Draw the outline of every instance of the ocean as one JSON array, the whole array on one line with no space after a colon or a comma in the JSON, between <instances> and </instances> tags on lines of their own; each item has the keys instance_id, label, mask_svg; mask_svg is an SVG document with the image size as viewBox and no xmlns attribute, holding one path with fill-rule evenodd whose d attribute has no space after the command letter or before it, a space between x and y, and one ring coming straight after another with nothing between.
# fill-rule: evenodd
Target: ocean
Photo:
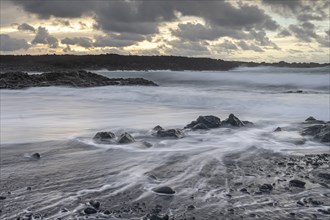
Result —
<instances>
[{"instance_id":1,"label":"ocean","mask_svg":"<svg viewBox=\"0 0 330 220\"><path fill-rule=\"evenodd\" d=\"M266 151L282 155L297 156L305 154L329 152L329 145L299 135L299 124L310 116L323 121L330 121L330 78L329 67L315 68L242 67L228 71L118 71L98 70L93 72L112 78L141 77L156 82L160 86L109 86L89 88L48 87L17 90L1 90L1 195L10 192L0 204L2 219L14 219L25 213L39 213L45 219L78 219L83 209L91 198L102 202L100 208L110 210L121 209L129 204L144 201L148 207L158 204L163 206L162 211L178 218L186 211L186 205L194 204L197 219L214 219L230 207L225 194L229 192L228 179L227 155L233 155L243 152L256 154ZM231 112L240 119L251 121L255 125L241 128L221 128L209 130L185 131L185 138L177 139L156 138L153 134L152 128L159 125L166 129L175 128L182 128L201 115L216 115L223 121ZM275 215L286 218L288 213L296 210L294 199L299 192L291 197L283 192L274 195L251 200L247 195L239 196L230 205L235 208L245 208L242 213L247 215L259 211L265 220ZM92 138L98 131L110 131L118 135L128 131L137 141L131 144L99 144L94 142ZM155 194L152 189L161 185L167 185L175 189L176 194L171 197ZM122 219L139 219L147 213L129 211L120 214ZM313 193L330 195L329 189L311 187L309 192L305 192L307 197ZM270 201L282 201L283 207L273 207L261 205L257 208L251 204L263 204ZM119 219L118 213L114 212L110 216L98 215L99 219ZM241 173L230 173L243 183L247 181ZM303 212L307 217L318 210L309 208ZM40 153L41 158L37 160L32 159L31 155L36 152ZM282 132L272 132L278 127L284 128ZM151 147L146 146L145 142L151 143Z\"/></svg>"}]
</instances>

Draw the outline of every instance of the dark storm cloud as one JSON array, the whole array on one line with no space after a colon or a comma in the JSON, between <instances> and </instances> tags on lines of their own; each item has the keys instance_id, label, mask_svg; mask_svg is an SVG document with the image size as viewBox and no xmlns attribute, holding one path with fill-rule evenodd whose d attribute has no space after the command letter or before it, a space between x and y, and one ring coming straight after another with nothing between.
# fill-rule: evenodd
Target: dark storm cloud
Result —
<instances>
[{"instance_id":1,"label":"dark storm cloud","mask_svg":"<svg viewBox=\"0 0 330 220\"><path fill-rule=\"evenodd\" d=\"M35 38L33 39L31 43L34 44L43 44L47 45L51 48L57 48L59 44L58 41L58 39L51 35L49 33L47 29L43 27L39 27L37 30Z\"/></svg>"},{"instance_id":2,"label":"dark storm cloud","mask_svg":"<svg viewBox=\"0 0 330 220\"><path fill-rule=\"evenodd\" d=\"M92 39L85 37L79 37L69 38L67 37L61 40L62 45L63 44L72 45L77 45L82 47L87 48L93 47L93 43Z\"/></svg>"},{"instance_id":3,"label":"dark storm cloud","mask_svg":"<svg viewBox=\"0 0 330 220\"><path fill-rule=\"evenodd\" d=\"M124 33L120 34L108 33L107 35L97 36L95 38L94 46L97 47L123 47L133 45L139 42L144 40L146 38L142 35L136 34L130 34Z\"/></svg>"},{"instance_id":4,"label":"dark storm cloud","mask_svg":"<svg viewBox=\"0 0 330 220\"><path fill-rule=\"evenodd\" d=\"M167 54L177 55L182 56L186 56L188 53L190 57L191 56L193 55L198 56L210 55L210 52L208 48L208 44L205 42L193 42L181 40L175 40L173 41L168 41L166 45L172 47L165 47L164 50Z\"/></svg>"},{"instance_id":5,"label":"dark storm cloud","mask_svg":"<svg viewBox=\"0 0 330 220\"><path fill-rule=\"evenodd\" d=\"M200 24L187 23L185 24L180 24L178 25L178 29L174 30L172 30L172 34L180 38L181 38L193 41L206 40L214 40L222 37L227 36L237 39L243 39L247 38L247 34L240 30L230 29L232 28L213 27Z\"/></svg>"},{"instance_id":6,"label":"dark storm cloud","mask_svg":"<svg viewBox=\"0 0 330 220\"><path fill-rule=\"evenodd\" d=\"M315 25L309 22L305 22L300 25L290 25L289 28L292 33L293 33L295 37L301 40L307 42L311 42L313 38L314 39L318 38L318 36L315 32Z\"/></svg>"},{"instance_id":7,"label":"dark storm cloud","mask_svg":"<svg viewBox=\"0 0 330 220\"><path fill-rule=\"evenodd\" d=\"M243 50L251 50L257 52L263 52L265 51L261 48L252 43L253 44L249 44L244 41L240 41L237 43L239 47Z\"/></svg>"},{"instance_id":8,"label":"dark storm cloud","mask_svg":"<svg viewBox=\"0 0 330 220\"><path fill-rule=\"evenodd\" d=\"M284 16L288 16L295 17L300 21L302 22L315 20L316 21L328 20L329 18L328 12L329 12L330 1L326 0L286 0L262 0L262 1L265 5L269 5L273 11L280 14Z\"/></svg>"},{"instance_id":9,"label":"dark storm cloud","mask_svg":"<svg viewBox=\"0 0 330 220\"><path fill-rule=\"evenodd\" d=\"M21 25L18 25L17 29L20 31L26 31L35 32L35 28L32 26L26 23L22 23Z\"/></svg>"},{"instance_id":10,"label":"dark storm cloud","mask_svg":"<svg viewBox=\"0 0 330 220\"><path fill-rule=\"evenodd\" d=\"M200 17L213 26L228 27L235 29L249 28L273 30L277 29L279 26L273 19L262 10L256 6L246 4L242 4L238 7L233 6L230 2L226 2L221 0L217 1L60 1L36 1L38 0L20 1L14 0L15 3L22 6L27 11L36 14L41 18L48 18L51 16L66 18L67 17L80 17L85 14L93 12L95 19L97 23L95 27L108 31L123 33L152 34L157 33L159 24L165 21L171 21L177 19L177 13L184 15Z\"/></svg>"},{"instance_id":11,"label":"dark storm cloud","mask_svg":"<svg viewBox=\"0 0 330 220\"><path fill-rule=\"evenodd\" d=\"M0 34L0 51L14 51L22 49L26 49L25 50L29 48L29 45L25 40L21 39L13 38L8 35L4 34Z\"/></svg>"},{"instance_id":12,"label":"dark storm cloud","mask_svg":"<svg viewBox=\"0 0 330 220\"><path fill-rule=\"evenodd\" d=\"M221 47L219 48L223 48L227 50L238 50L238 47L232 42L228 40L226 40L222 43L217 45Z\"/></svg>"},{"instance_id":13,"label":"dark storm cloud","mask_svg":"<svg viewBox=\"0 0 330 220\"><path fill-rule=\"evenodd\" d=\"M286 37L291 36L291 34L287 29L283 29L278 33L278 37Z\"/></svg>"}]
</instances>

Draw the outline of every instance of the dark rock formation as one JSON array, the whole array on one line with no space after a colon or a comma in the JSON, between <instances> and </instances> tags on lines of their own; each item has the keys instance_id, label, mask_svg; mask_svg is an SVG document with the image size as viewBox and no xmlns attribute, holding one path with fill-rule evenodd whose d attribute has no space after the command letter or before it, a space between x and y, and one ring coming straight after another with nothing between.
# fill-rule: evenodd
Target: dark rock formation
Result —
<instances>
[{"instance_id":1,"label":"dark rock formation","mask_svg":"<svg viewBox=\"0 0 330 220\"><path fill-rule=\"evenodd\" d=\"M35 159L40 159L41 155L39 153L35 153L30 156Z\"/></svg>"},{"instance_id":2,"label":"dark rock formation","mask_svg":"<svg viewBox=\"0 0 330 220\"><path fill-rule=\"evenodd\" d=\"M313 137L313 138L322 142L326 143L330 142L330 124L326 123L328 124L319 124L306 127L305 127L301 133L304 137L304 135L309 135Z\"/></svg>"},{"instance_id":3,"label":"dark rock formation","mask_svg":"<svg viewBox=\"0 0 330 220\"><path fill-rule=\"evenodd\" d=\"M260 186L259 189L261 192L269 192L273 190L273 186L270 184L264 184Z\"/></svg>"},{"instance_id":4,"label":"dark rock formation","mask_svg":"<svg viewBox=\"0 0 330 220\"><path fill-rule=\"evenodd\" d=\"M236 127L240 127L245 126L245 124L233 114L230 114L228 118L226 120L222 121L221 125L225 125L223 126L230 125Z\"/></svg>"},{"instance_id":5,"label":"dark rock formation","mask_svg":"<svg viewBox=\"0 0 330 220\"><path fill-rule=\"evenodd\" d=\"M97 142L98 143L108 143L112 140L111 139L115 138L115 135L111 132L97 132L93 138L93 140Z\"/></svg>"},{"instance_id":6,"label":"dark rock formation","mask_svg":"<svg viewBox=\"0 0 330 220\"><path fill-rule=\"evenodd\" d=\"M304 187L306 183L305 182L300 180L294 179L295 180L290 180L289 182L289 186L297 187L301 188L305 188Z\"/></svg>"},{"instance_id":7,"label":"dark rock formation","mask_svg":"<svg viewBox=\"0 0 330 220\"><path fill-rule=\"evenodd\" d=\"M195 125L192 127L192 130L205 130L209 129L206 125L202 123L199 123Z\"/></svg>"},{"instance_id":8,"label":"dark rock formation","mask_svg":"<svg viewBox=\"0 0 330 220\"><path fill-rule=\"evenodd\" d=\"M313 117L312 116L308 117L305 121L313 121L317 120Z\"/></svg>"},{"instance_id":9,"label":"dark rock formation","mask_svg":"<svg viewBox=\"0 0 330 220\"><path fill-rule=\"evenodd\" d=\"M121 135L118 140L118 143L123 144L128 144L134 142L135 142L135 140L130 134L126 133L125 133Z\"/></svg>"},{"instance_id":10,"label":"dark rock formation","mask_svg":"<svg viewBox=\"0 0 330 220\"><path fill-rule=\"evenodd\" d=\"M92 199L89 203L90 205L96 209L98 209L100 206L100 202L93 200Z\"/></svg>"},{"instance_id":11,"label":"dark rock formation","mask_svg":"<svg viewBox=\"0 0 330 220\"><path fill-rule=\"evenodd\" d=\"M216 128L220 127L221 120L218 117L210 115L211 116L199 116L196 121L192 121L192 122L184 127L185 129L189 128L193 129L195 126L195 129L203 129Z\"/></svg>"},{"instance_id":12,"label":"dark rock formation","mask_svg":"<svg viewBox=\"0 0 330 220\"><path fill-rule=\"evenodd\" d=\"M0 196L0 200L5 200L7 198L4 196Z\"/></svg>"},{"instance_id":13,"label":"dark rock formation","mask_svg":"<svg viewBox=\"0 0 330 220\"><path fill-rule=\"evenodd\" d=\"M168 130L161 130L157 131L156 135L157 137L166 138L182 138L183 136L183 134L181 130L179 129L170 129Z\"/></svg>"},{"instance_id":14,"label":"dark rock formation","mask_svg":"<svg viewBox=\"0 0 330 220\"><path fill-rule=\"evenodd\" d=\"M330 180L330 173L319 173L318 176L319 177L326 180Z\"/></svg>"},{"instance_id":15,"label":"dark rock formation","mask_svg":"<svg viewBox=\"0 0 330 220\"><path fill-rule=\"evenodd\" d=\"M26 73L22 72L9 72L0 74L0 89L19 89L31 87L61 86L76 87L93 87L97 86L120 85L133 85L154 86L158 86L154 82L140 78L130 78L126 79L120 78L110 78L86 71L80 70L81 71L59 72L51 72L40 74L36 74L30 75Z\"/></svg>"},{"instance_id":16,"label":"dark rock formation","mask_svg":"<svg viewBox=\"0 0 330 220\"><path fill-rule=\"evenodd\" d=\"M154 192L164 194L175 194L175 192L171 187L165 186L161 186L163 187L158 187L153 189Z\"/></svg>"},{"instance_id":17,"label":"dark rock formation","mask_svg":"<svg viewBox=\"0 0 330 220\"><path fill-rule=\"evenodd\" d=\"M154 131L165 130L159 125L158 125L154 127L153 130Z\"/></svg>"},{"instance_id":18,"label":"dark rock formation","mask_svg":"<svg viewBox=\"0 0 330 220\"><path fill-rule=\"evenodd\" d=\"M88 207L84 209L85 214L87 214L88 215L97 213L97 212L94 208Z\"/></svg>"},{"instance_id":19,"label":"dark rock formation","mask_svg":"<svg viewBox=\"0 0 330 220\"><path fill-rule=\"evenodd\" d=\"M282 131L281 127L277 127L274 131L274 132L278 132Z\"/></svg>"}]
</instances>

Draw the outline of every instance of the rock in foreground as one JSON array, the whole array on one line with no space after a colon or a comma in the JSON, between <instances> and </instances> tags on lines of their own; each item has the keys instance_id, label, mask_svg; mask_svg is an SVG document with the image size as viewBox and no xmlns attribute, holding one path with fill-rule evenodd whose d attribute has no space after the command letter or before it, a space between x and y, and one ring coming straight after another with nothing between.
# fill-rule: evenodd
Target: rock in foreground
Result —
<instances>
[{"instance_id":1,"label":"rock in foreground","mask_svg":"<svg viewBox=\"0 0 330 220\"><path fill-rule=\"evenodd\" d=\"M197 121L193 121L189 124L184 127L185 129L190 128L194 130L201 129L217 128L220 127L220 122L221 122L220 118L219 118L215 116L210 115L208 116L200 116L195 120Z\"/></svg>"},{"instance_id":2,"label":"rock in foreground","mask_svg":"<svg viewBox=\"0 0 330 220\"><path fill-rule=\"evenodd\" d=\"M175 194L175 192L171 187L165 186L161 186L163 187L158 187L153 189L154 192L164 194Z\"/></svg>"},{"instance_id":3,"label":"rock in foreground","mask_svg":"<svg viewBox=\"0 0 330 220\"><path fill-rule=\"evenodd\" d=\"M63 86L74 87L94 87L98 86L119 85L134 85L153 86L157 86L157 84L151 81L141 78L130 78L126 79L120 78L110 78L90 72L79 70L81 71L59 72L52 72L40 74L34 74L30 75L24 72L9 72L0 74L0 89L19 89L31 87Z\"/></svg>"},{"instance_id":4,"label":"rock in foreground","mask_svg":"<svg viewBox=\"0 0 330 220\"><path fill-rule=\"evenodd\" d=\"M93 138L93 140L97 142L98 143L108 143L112 140L111 139L115 138L115 135L111 132L97 132Z\"/></svg>"}]
</instances>

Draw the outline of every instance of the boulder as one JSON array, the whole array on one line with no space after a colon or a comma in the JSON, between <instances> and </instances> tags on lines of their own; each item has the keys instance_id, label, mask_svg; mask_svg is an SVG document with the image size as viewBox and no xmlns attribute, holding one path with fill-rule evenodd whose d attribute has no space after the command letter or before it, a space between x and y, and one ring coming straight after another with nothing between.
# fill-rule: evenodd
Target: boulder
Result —
<instances>
[{"instance_id":1,"label":"boulder","mask_svg":"<svg viewBox=\"0 0 330 220\"><path fill-rule=\"evenodd\" d=\"M221 123L220 125L221 121L220 118L219 118L215 116L210 115L208 116L199 116L196 121L193 121L189 124L184 127L185 129L189 128L193 128L195 126L199 124L203 124L198 126L200 130L203 126L204 129L214 128L216 128L220 127Z\"/></svg>"},{"instance_id":2,"label":"boulder","mask_svg":"<svg viewBox=\"0 0 330 220\"><path fill-rule=\"evenodd\" d=\"M162 186L160 187L154 188L153 191L157 193L166 194L175 194L175 191L170 187L166 186Z\"/></svg>"},{"instance_id":3,"label":"boulder","mask_svg":"<svg viewBox=\"0 0 330 220\"><path fill-rule=\"evenodd\" d=\"M317 120L313 117L312 116L308 117L305 121L313 121Z\"/></svg>"},{"instance_id":4,"label":"boulder","mask_svg":"<svg viewBox=\"0 0 330 220\"><path fill-rule=\"evenodd\" d=\"M208 130L209 129L206 125L202 123L200 123L196 124L196 125L192 127L192 130Z\"/></svg>"},{"instance_id":5,"label":"boulder","mask_svg":"<svg viewBox=\"0 0 330 220\"><path fill-rule=\"evenodd\" d=\"M97 213L97 212L94 208L88 207L84 209L85 214L87 214L88 215Z\"/></svg>"},{"instance_id":6,"label":"boulder","mask_svg":"<svg viewBox=\"0 0 330 220\"><path fill-rule=\"evenodd\" d=\"M230 125L234 127L240 127L245 126L245 124L233 114L230 114L228 118L226 120L222 121L221 125Z\"/></svg>"},{"instance_id":7,"label":"boulder","mask_svg":"<svg viewBox=\"0 0 330 220\"><path fill-rule=\"evenodd\" d=\"M281 127L277 127L274 131L274 132L278 132L282 131Z\"/></svg>"},{"instance_id":8,"label":"boulder","mask_svg":"<svg viewBox=\"0 0 330 220\"><path fill-rule=\"evenodd\" d=\"M290 180L289 182L289 186L292 187L304 188L304 187L306 183L300 180L294 179L295 180Z\"/></svg>"},{"instance_id":9,"label":"boulder","mask_svg":"<svg viewBox=\"0 0 330 220\"><path fill-rule=\"evenodd\" d=\"M270 184L264 184L260 186L259 189L261 192L269 192L273 190L273 186Z\"/></svg>"},{"instance_id":10,"label":"boulder","mask_svg":"<svg viewBox=\"0 0 330 220\"><path fill-rule=\"evenodd\" d=\"M114 134L111 132L97 132L93 138L94 141L102 143L103 142L110 142L111 139L115 138L115 134Z\"/></svg>"},{"instance_id":11,"label":"boulder","mask_svg":"<svg viewBox=\"0 0 330 220\"><path fill-rule=\"evenodd\" d=\"M322 142L326 143L330 142L330 124L316 124L318 125L314 125L306 127L302 130L301 134L304 135L309 135L313 137L315 137L313 138Z\"/></svg>"},{"instance_id":12,"label":"boulder","mask_svg":"<svg viewBox=\"0 0 330 220\"><path fill-rule=\"evenodd\" d=\"M182 138L183 136L183 134L181 130L179 129L170 129L168 130L161 130L157 131L156 135L157 137L166 138Z\"/></svg>"},{"instance_id":13,"label":"boulder","mask_svg":"<svg viewBox=\"0 0 330 220\"><path fill-rule=\"evenodd\" d=\"M39 153L35 153L30 156L35 159L40 159L41 155Z\"/></svg>"},{"instance_id":14,"label":"boulder","mask_svg":"<svg viewBox=\"0 0 330 220\"><path fill-rule=\"evenodd\" d=\"M100 202L93 200L89 201L89 204L96 209L98 209L100 206Z\"/></svg>"},{"instance_id":15,"label":"boulder","mask_svg":"<svg viewBox=\"0 0 330 220\"><path fill-rule=\"evenodd\" d=\"M131 134L125 133L123 134L119 137L118 142L120 144L127 144L135 142L135 139L130 135Z\"/></svg>"},{"instance_id":16,"label":"boulder","mask_svg":"<svg viewBox=\"0 0 330 220\"><path fill-rule=\"evenodd\" d=\"M153 131L157 131L156 132L160 130L165 130L159 125L155 126L153 129Z\"/></svg>"}]
</instances>

